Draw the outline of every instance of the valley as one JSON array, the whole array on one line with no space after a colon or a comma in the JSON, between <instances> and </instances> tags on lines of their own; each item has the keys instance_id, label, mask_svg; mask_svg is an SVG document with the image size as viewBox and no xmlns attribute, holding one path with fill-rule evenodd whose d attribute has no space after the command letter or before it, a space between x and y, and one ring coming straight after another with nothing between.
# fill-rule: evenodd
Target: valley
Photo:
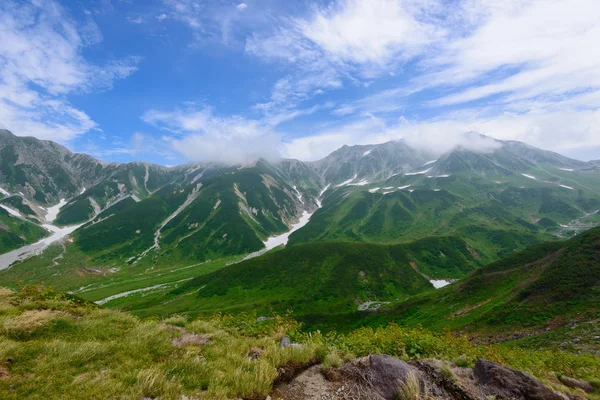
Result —
<instances>
[{"instance_id":1,"label":"valley","mask_svg":"<svg viewBox=\"0 0 600 400\"><path fill-rule=\"evenodd\" d=\"M201 390L216 398L234 393L280 393L288 388L277 381L284 365L308 367L318 362L326 375L341 365L354 365L356 355L384 352L430 371L431 365L445 365L457 372L485 357L528 371L556 390L572 393L557 373L587 379L592 400L600 350L597 327L600 296L600 170L596 163L585 163L518 143L479 137L494 148L483 152L458 148L440 155L412 148L402 141L366 146L346 146L317 162L258 160L246 165L190 164L169 168L140 163L106 164L82 155L74 155L54 143L15 137L4 131L0 137L0 153L14 155L0 172L0 244L0 292L2 339L18 350L36 354L35 341L48 346L50 336L60 335L68 360L53 356L37 363L20 356L11 374L18 376L22 371L42 371L50 362L64 365L57 378L64 380L99 363L110 362L113 370L127 370L127 365L158 363L152 354L160 350L160 367L151 373L164 383L144 386L135 378L134 393L164 396ZM122 339L128 347L73 368L69 360L78 359L70 342L88 339L116 349ZM198 373L201 363L248 380L229 384L208 372ZM300 342L287 349L275 344L285 334ZM188 351L195 347L204 354L199 364ZM271 354L257 361L246 354L261 351ZM20 394L29 390L27 382L13 386ZM117 391L129 386L120 379L113 379ZM39 320L32 329L25 321L33 314ZM180 365L163 374L164 362ZM422 357L437 357L433 364L423 364ZM72 395L71 383L59 391ZM138 344L139 334L150 347ZM112 392L103 386L96 395Z\"/></svg>"},{"instance_id":2,"label":"valley","mask_svg":"<svg viewBox=\"0 0 600 400\"><path fill-rule=\"evenodd\" d=\"M297 160L257 161L247 165L191 164L170 168L138 163L108 165L83 155L74 155L57 145L28 138L16 138L4 130L0 151L33 164L5 165L2 180L3 209L14 211L5 218L42 231L47 237L0 255L0 281L6 286L41 283L103 305L128 310L140 316L207 315L217 312L252 312L262 315L289 313L309 326L340 329L341 322L355 326L401 320L405 323L427 323L425 309L418 308L419 319L408 318L413 306L452 293L490 265L539 243L558 243L600 224L600 172L596 164L578 161L516 142L502 142L483 136L476 136L490 147L483 152L457 148L441 155L414 148L402 141L366 146L345 146L322 160L308 164ZM465 325L442 318L451 312L440 307L431 328L451 326L461 330ZM61 180L52 175L49 165L59 165ZM396 307L408 307L408 311L392 312ZM40 179L40 171L45 171L46 181Z\"/></svg>"}]
</instances>

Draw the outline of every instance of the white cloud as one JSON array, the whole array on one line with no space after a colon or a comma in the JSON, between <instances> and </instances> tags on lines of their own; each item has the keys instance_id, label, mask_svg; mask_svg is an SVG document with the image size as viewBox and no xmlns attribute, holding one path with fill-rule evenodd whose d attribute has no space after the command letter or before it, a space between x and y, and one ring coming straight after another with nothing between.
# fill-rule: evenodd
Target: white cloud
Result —
<instances>
[{"instance_id":1,"label":"white cloud","mask_svg":"<svg viewBox=\"0 0 600 400\"><path fill-rule=\"evenodd\" d=\"M464 134L470 132L486 135L503 140L519 140L541 148L571 155L584 154L586 148L600 147L600 111L557 110L552 112L537 113L533 112L524 114L508 113L502 115L485 116L470 112L470 116L465 113L451 114L427 121L408 123L404 117L399 122L388 124L379 119L368 118L326 129L311 136L297 138L285 143L282 152L284 156L306 160L315 160L323 157L345 144L373 144L382 143L392 140L406 139L411 145L439 153L446 151L459 145L468 148L479 150L493 149L493 143L481 141L475 137L465 138Z\"/></svg>"},{"instance_id":2,"label":"white cloud","mask_svg":"<svg viewBox=\"0 0 600 400\"><path fill-rule=\"evenodd\" d=\"M269 104L287 106L296 104L328 89L340 89L348 81L357 83L362 79L372 79L393 72L404 62L421 53L430 45L444 35L444 31L433 23L434 1L390 0L349 0L334 2L331 6L315 8L307 18L286 18L270 33L254 33L246 40L246 52L267 61L277 61L293 66L294 72L276 82Z\"/></svg>"},{"instance_id":3,"label":"white cloud","mask_svg":"<svg viewBox=\"0 0 600 400\"><path fill-rule=\"evenodd\" d=\"M597 17L600 12L600 3L593 0L575 0L567 2L554 0L539 0L529 1L512 0L503 2L501 8L494 2L464 2L471 7L463 6L463 18L476 21L476 27L465 36L456 38L444 44L443 49L429 60L431 68L440 69L434 73L424 75L420 79L432 85L443 85L470 84L466 89L443 97L435 101L436 105L458 104L480 99L497 94L508 95L508 100L575 93L593 88L600 89L600 54L592 49L596 47L600 33L600 21ZM498 78L485 76L506 69ZM484 82L479 81L483 76Z\"/></svg>"},{"instance_id":4,"label":"white cloud","mask_svg":"<svg viewBox=\"0 0 600 400\"><path fill-rule=\"evenodd\" d=\"M131 22L132 23L137 24L141 24L143 22L143 18L140 16L136 17L127 17L127 20Z\"/></svg>"},{"instance_id":5,"label":"white cloud","mask_svg":"<svg viewBox=\"0 0 600 400\"><path fill-rule=\"evenodd\" d=\"M248 7L249 6L245 3L241 3L236 6L237 11L238 10L241 11L245 11Z\"/></svg>"},{"instance_id":6,"label":"white cloud","mask_svg":"<svg viewBox=\"0 0 600 400\"><path fill-rule=\"evenodd\" d=\"M167 19L168 19L168 15L164 13L161 14L157 16L156 17L157 20L161 22Z\"/></svg>"},{"instance_id":7,"label":"white cloud","mask_svg":"<svg viewBox=\"0 0 600 400\"><path fill-rule=\"evenodd\" d=\"M110 62L102 67L89 63L81 54L83 47L102 41L102 36L92 19L81 25L71 20L67 13L56 2L16 2L8 0L0 4L0 90L0 125L20 135L30 135L65 142L96 127L96 123L82 111L71 106L64 96L70 93L109 89L114 80L126 77L135 71L138 58Z\"/></svg>"},{"instance_id":8,"label":"white cloud","mask_svg":"<svg viewBox=\"0 0 600 400\"><path fill-rule=\"evenodd\" d=\"M375 66L385 67L421 53L424 47L432 43L443 35L443 31L428 21L420 20L425 10L417 6L417 2L390 0L349 0L336 3L329 7L318 9L312 17L306 20L297 20L296 23L303 36L336 61L367 65L361 72L368 75L379 72Z\"/></svg>"},{"instance_id":9,"label":"white cloud","mask_svg":"<svg viewBox=\"0 0 600 400\"><path fill-rule=\"evenodd\" d=\"M222 117L216 116L210 108L190 108L167 111L150 110L142 116L142 120L159 128L173 133L166 139L174 149L192 161L210 161L230 164L251 162L261 157L273 160L279 158L280 146L280 137L263 122L238 116Z\"/></svg>"}]
</instances>

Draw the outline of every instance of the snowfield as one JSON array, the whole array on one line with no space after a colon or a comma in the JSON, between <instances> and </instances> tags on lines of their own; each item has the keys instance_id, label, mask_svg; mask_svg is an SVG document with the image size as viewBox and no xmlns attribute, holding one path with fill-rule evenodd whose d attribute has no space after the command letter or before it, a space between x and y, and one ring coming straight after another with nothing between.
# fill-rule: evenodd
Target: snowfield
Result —
<instances>
[{"instance_id":1,"label":"snowfield","mask_svg":"<svg viewBox=\"0 0 600 400\"><path fill-rule=\"evenodd\" d=\"M47 209L46 220L46 222L50 223L54 221L57 217L60 211L60 209L68 202L64 199L60 199L59 203Z\"/></svg>"}]
</instances>

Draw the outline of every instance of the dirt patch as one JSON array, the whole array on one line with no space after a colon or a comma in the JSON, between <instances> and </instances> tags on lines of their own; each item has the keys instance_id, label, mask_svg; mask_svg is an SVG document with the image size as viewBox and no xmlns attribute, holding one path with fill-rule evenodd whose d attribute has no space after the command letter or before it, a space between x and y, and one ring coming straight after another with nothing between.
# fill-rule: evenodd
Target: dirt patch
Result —
<instances>
[{"instance_id":1,"label":"dirt patch","mask_svg":"<svg viewBox=\"0 0 600 400\"><path fill-rule=\"evenodd\" d=\"M274 391L272 397L273 399L292 400L299 400L314 399L318 400L333 399L350 399L354 397L348 397L342 384L340 383L328 381L322 374L320 365L314 365L298 375L293 381L279 384Z\"/></svg>"},{"instance_id":2,"label":"dirt patch","mask_svg":"<svg viewBox=\"0 0 600 400\"><path fill-rule=\"evenodd\" d=\"M197 334L186 331L184 328L172 325L164 325L165 328L171 330L181 333L181 336L172 339L171 343L175 347L198 346L202 346L206 344L211 340L211 336L206 334Z\"/></svg>"},{"instance_id":3,"label":"dirt patch","mask_svg":"<svg viewBox=\"0 0 600 400\"><path fill-rule=\"evenodd\" d=\"M10 374L7 368L2 366L0 366L0 380L5 380L10 378Z\"/></svg>"}]
</instances>

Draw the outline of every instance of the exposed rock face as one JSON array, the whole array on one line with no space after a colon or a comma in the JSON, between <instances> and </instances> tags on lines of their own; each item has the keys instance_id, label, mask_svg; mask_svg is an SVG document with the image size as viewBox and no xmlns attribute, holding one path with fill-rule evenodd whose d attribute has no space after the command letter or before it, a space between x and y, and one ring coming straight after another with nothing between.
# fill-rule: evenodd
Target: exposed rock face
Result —
<instances>
[{"instance_id":1,"label":"exposed rock face","mask_svg":"<svg viewBox=\"0 0 600 400\"><path fill-rule=\"evenodd\" d=\"M397 390L399 382L405 382L409 374L414 374L418 379L423 390L424 384L419 370L403 361L387 355L376 354L369 357L369 373L371 377L371 385L384 399L392 400L396 398Z\"/></svg>"},{"instance_id":2,"label":"exposed rock face","mask_svg":"<svg viewBox=\"0 0 600 400\"><path fill-rule=\"evenodd\" d=\"M497 399L534 400L563 400L565 397L560 395L546 387L541 383L520 371L514 370L489 361L480 359L477 363L474 369L475 376L482 387L486 395L496 396Z\"/></svg>"},{"instance_id":3,"label":"exposed rock face","mask_svg":"<svg viewBox=\"0 0 600 400\"><path fill-rule=\"evenodd\" d=\"M595 389L593 385L590 382L579 380L564 376L559 376L559 380L565 385L574 388L578 388L583 390L588 393L593 392Z\"/></svg>"},{"instance_id":4,"label":"exposed rock face","mask_svg":"<svg viewBox=\"0 0 600 400\"><path fill-rule=\"evenodd\" d=\"M569 398L550 389L526 374L485 360L479 360L474 369L457 367L441 360L421 360L408 363L390 356L378 354L353 360L336 369L331 369L322 374L319 366L312 367L299 374L292 380L277 386L273 394L275 399L293 400L308 399L342 399L391 400L400 398L421 399L480 400L493 398L497 400L564 400ZM412 386L408 394L400 388L411 386L412 379Z\"/></svg>"}]
</instances>

